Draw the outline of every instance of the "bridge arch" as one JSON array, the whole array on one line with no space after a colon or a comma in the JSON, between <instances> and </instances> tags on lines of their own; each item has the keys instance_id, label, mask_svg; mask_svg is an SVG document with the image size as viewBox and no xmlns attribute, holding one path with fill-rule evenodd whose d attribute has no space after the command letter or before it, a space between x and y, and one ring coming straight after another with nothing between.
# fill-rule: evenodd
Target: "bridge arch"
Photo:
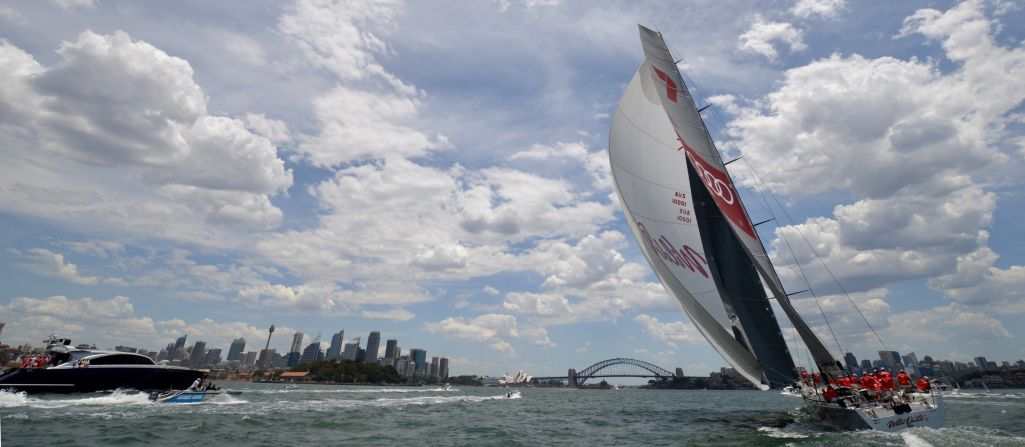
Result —
<instances>
[{"instance_id":1,"label":"bridge arch","mask_svg":"<svg viewBox=\"0 0 1025 447\"><path fill-rule=\"evenodd\" d=\"M593 378L610 377L622 377L663 378L667 379L675 376L675 374L665 369L653 364L635 359L621 358L614 358L595 363L576 373L575 378L570 378L571 385L582 385L588 380Z\"/></svg>"}]
</instances>

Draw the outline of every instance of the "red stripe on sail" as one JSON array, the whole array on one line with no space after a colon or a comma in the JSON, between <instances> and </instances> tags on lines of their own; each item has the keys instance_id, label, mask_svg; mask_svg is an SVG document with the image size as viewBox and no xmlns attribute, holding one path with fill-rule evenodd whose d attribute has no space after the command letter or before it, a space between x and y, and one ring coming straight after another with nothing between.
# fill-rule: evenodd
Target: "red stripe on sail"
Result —
<instances>
[{"instance_id":1,"label":"red stripe on sail","mask_svg":"<svg viewBox=\"0 0 1025 447\"><path fill-rule=\"evenodd\" d=\"M704 184L720 209L733 224L751 237L757 239L754 229L742 208L728 175L703 160L684 140L677 131L677 137L696 171L697 174Z\"/></svg>"}]
</instances>

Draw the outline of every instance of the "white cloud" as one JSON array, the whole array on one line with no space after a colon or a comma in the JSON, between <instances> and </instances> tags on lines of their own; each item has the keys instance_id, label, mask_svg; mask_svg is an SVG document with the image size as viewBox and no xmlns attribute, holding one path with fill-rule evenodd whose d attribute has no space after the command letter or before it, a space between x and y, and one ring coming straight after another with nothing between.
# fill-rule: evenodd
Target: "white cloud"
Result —
<instances>
[{"instance_id":1,"label":"white cloud","mask_svg":"<svg viewBox=\"0 0 1025 447\"><path fill-rule=\"evenodd\" d=\"M904 22L903 35L919 33L942 44L947 57L958 64L950 73L943 73L934 61L835 55L787 71L779 89L745 107L739 107L729 129L766 186L772 191L799 196L840 190L855 196L856 202L835 207L832 218L811 218L800 224L778 228L777 237L786 234L804 265L812 256L796 231L800 230L849 290L870 290L891 281L933 277L955 269L954 258L974 252L986 243L986 228L991 224L997 197L973 176L985 176L985 169L1009 162L1010 158L1000 150L1010 112L1025 100L1025 87L1011 79L1025 76L1025 47L999 47L990 36L996 24L985 17L979 2L964 2L944 13L922 9ZM793 285L797 276L782 239L774 241L776 263L783 268L782 276ZM825 271L812 262L809 273L815 287L835 288ZM755 183L747 170L734 172L749 186Z\"/></svg>"},{"instance_id":2,"label":"white cloud","mask_svg":"<svg viewBox=\"0 0 1025 447\"><path fill-rule=\"evenodd\" d=\"M397 309L393 309L381 311L375 311L365 310L360 313L360 315L366 318L379 319L384 319L398 321L409 321L416 317L414 313L404 309L399 308Z\"/></svg>"},{"instance_id":3,"label":"white cloud","mask_svg":"<svg viewBox=\"0 0 1025 447\"><path fill-rule=\"evenodd\" d=\"M301 136L298 149L315 165L328 167L369 158L417 157L425 155L432 150L448 146L445 136L430 136L408 125L417 117L421 100L407 95L369 92L339 85L329 93L314 100L314 110L319 126L319 131L315 136Z\"/></svg>"},{"instance_id":4,"label":"white cloud","mask_svg":"<svg viewBox=\"0 0 1025 447\"><path fill-rule=\"evenodd\" d=\"M51 2L68 12L73 12L80 9L95 9L98 0L51 0Z\"/></svg>"},{"instance_id":5,"label":"white cloud","mask_svg":"<svg viewBox=\"0 0 1025 447\"><path fill-rule=\"evenodd\" d=\"M634 321L641 325L645 332L653 338L665 342L667 346L674 350L678 349L677 341L692 344L702 344L706 343L705 339L695 327L691 324L680 321L670 322L661 322L656 318L646 314L640 314L635 317Z\"/></svg>"},{"instance_id":6,"label":"white cloud","mask_svg":"<svg viewBox=\"0 0 1025 447\"><path fill-rule=\"evenodd\" d=\"M752 17L750 28L741 35L738 40L738 49L743 52L749 52L762 55L771 61L777 60L778 52L773 42L779 42L786 45L790 53L801 51L807 47L803 41L802 32L789 23L781 22L766 22L759 14Z\"/></svg>"},{"instance_id":7,"label":"white cloud","mask_svg":"<svg viewBox=\"0 0 1025 447\"><path fill-rule=\"evenodd\" d=\"M355 1L351 0L297 0L286 14L282 16L278 24L278 31L294 40L310 63L325 68L344 81L357 81L375 77L383 80L404 94L415 94L415 88L406 84L384 69L376 59L376 55L389 53L388 45L372 30L390 28L403 11L403 3L393 0Z\"/></svg>"},{"instance_id":8,"label":"white cloud","mask_svg":"<svg viewBox=\"0 0 1025 447\"><path fill-rule=\"evenodd\" d=\"M119 344L129 340L151 339L155 333L154 321L148 317L136 317L130 300L123 296L116 296L108 300L95 300L91 298L71 299L64 296L52 296L47 298L18 297L11 300L9 304L0 306L0 314L7 323L5 334L9 342L13 338L25 342L31 342L35 345L53 333L79 339L85 335L102 337L98 341ZM103 332L97 332L95 328L104 328Z\"/></svg>"},{"instance_id":9,"label":"white cloud","mask_svg":"<svg viewBox=\"0 0 1025 447\"><path fill-rule=\"evenodd\" d=\"M49 216L74 216L96 225L189 238L211 230L202 228L196 217L211 223L252 225L265 228L278 224L281 213L268 199L292 186L292 174L277 157L275 147L267 139L248 131L240 120L207 114L205 96L194 80L190 63L119 31L105 36L86 30L75 41L63 42L57 52L60 60L44 68L29 55L4 41L0 46L6 79L0 87L0 114L5 120L4 153L10 161L2 168L4 181L0 186L0 205L19 213ZM77 195L61 198L68 189ZM169 220L180 225L167 227Z\"/></svg>"},{"instance_id":10,"label":"white cloud","mask_svg":"<svg viewBox=\"0 0 1025 447\"><path fill-rule=\"evenodd\" d=\"M122 286L127 284L122 278L112 277L84 276L79 272L77 265L66 261L63 255L43 248L32 248L23 253L17 250L9 250L14 254L35 262L22 265L28 269L41 275L60 278L76 284L89 285L96 285L101 284Z\"/></svg>"},{"instance_id":11,"label":"white cloud","mask_svg":"<svg viewBox=\"0 0 1025 447\"><path fill-rule=\"evenodd\" d=\"M561 295L549 293L543 293L511 292L506 295L506 299L502 304L503 309L514 314L524 315L547 316L555 315L559 316L572 313L568 300Z\"/></svg>"},{"instance_id":12,"label":"white cloud","mask_svg":"<svg viewBox=\"0 0 1025 447\"><path fill-rule=\"evenodd\" d=\"M510 315L494 314L484 314L471 319L460 317L450 317L438 322L424 324L425 329L433 333L439 333L448 340L466 340L484 343L506 355L515 355L516 351L506 339L520 337L515 317ZM547 340L547 333L543 335Z\"/></svg>"},{"instance_id":13,"label":"white cloud","mask_svg":"<svg viewBox=\"0 0 1025 447\"><path fill-rule=\"evenodd\" d=\"M956 271L932 278L929 282L930 287L940 291L960 304L966 306L986 305L989 311L1000 314L1016 314L1025 313L1025 266L1011 266L1003 270L993 265L999 256L987 246L983 246L970 253L958 257Z\"/></svg>"},{"instance_id":14,"label":"white cloud","mask_svg":"<svg viewBox=\"0 0 1025 447\"><path fill-rule=\"evenodd\" d=\"M791 9L790 12L796 17L803 19L809 19L817 16L826 19L836 19L846 7L846 0L798 0Z\"/></svg>"}]
</instances>

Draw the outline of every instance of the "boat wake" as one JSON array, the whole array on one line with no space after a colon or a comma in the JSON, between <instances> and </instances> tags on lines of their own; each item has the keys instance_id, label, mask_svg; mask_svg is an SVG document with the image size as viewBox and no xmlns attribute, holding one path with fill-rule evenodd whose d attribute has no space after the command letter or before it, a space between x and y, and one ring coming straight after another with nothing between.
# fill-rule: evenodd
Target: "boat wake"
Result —
<instances>
[{"instance_id":1,"label":"boat wake","mask_svg":"<svg viewBox=\"0 0 1025 447\"><path fill-rule=\"evenodd\" d=\"M119 390L112 393L91 393L72 398L64 395L54 398L33 396L29 396L22 392L11 392L4 390L0 392L0 408L14 408L18 407L41 408L61 408L75 406L113 406L136 405L148 405L152 404L147 395L136 391L123 391Z\"/></svg>"},{"instance_id":2,"label":"boat wake","mask_svg":"<svg viewBox=\"0 0 1025 447\"><path fill-rule=\"evenodd\" d=\"M441 392L459 391L453 388L447 390L439 387L437 388L356 388L358 389L340 387L331 389L277 389L263 390L259 389L249 390L245 390L246 393L273 394L279 394L286 393L290 394L299 393L326 394L333 394L337 393L346 394L372 394L395 393L418 393Z\"/></svg>"}]
</instances>

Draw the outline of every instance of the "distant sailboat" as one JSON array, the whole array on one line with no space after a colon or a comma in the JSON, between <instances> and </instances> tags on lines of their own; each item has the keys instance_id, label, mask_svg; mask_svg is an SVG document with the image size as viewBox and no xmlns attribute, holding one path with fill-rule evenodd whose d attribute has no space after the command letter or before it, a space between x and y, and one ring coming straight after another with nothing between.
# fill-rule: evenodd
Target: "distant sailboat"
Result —
<instances>
[{"instance_id":1,"label":"distant sailboat","mask_svg":"<svg viewBox=\"0 0 1025 447\"><path fill-rule=\"evenodd\" d=\"M778 277L669 50L660 34L640 25L640 33L645 59L626 89L613 118L609 136L610 161L617 190L629 225L642 251L666 289L676 298L693 323L718 352L744 377L762 389L781 389L798 381L797 371L764 289L769 290L806 345L819 372L827 377L844 377L843 368L793 306ZM898 405L886 405L852 396L828 402L814 391L804 394L806 404L815 417L841 427L895 430L913 426L943 426L942 397L913 393Z\"/></svg>"}]
</instances>

